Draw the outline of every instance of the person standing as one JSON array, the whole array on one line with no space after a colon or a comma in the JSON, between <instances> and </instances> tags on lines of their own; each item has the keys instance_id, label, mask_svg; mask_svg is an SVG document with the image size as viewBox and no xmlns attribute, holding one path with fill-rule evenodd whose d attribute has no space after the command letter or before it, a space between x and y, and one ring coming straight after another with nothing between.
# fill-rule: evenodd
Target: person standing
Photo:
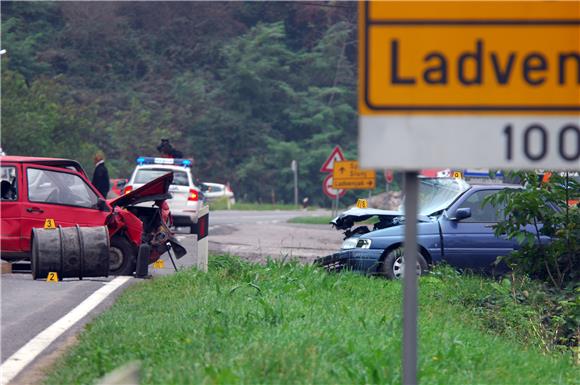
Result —
<instances>
[{"instance_id":1,"label":"person standing","mask_svg":"<svg viewBox=\"0 0 580 385\"><path fill-rule=\"evenodd\" d=\"M94 157L95 165L95 169L93 174L92 183L102 195L105 199L106 198L110 188L110 185L108 171L104 163L104 155L102 151L97 151Z\"/></svg>"}]
</instances>

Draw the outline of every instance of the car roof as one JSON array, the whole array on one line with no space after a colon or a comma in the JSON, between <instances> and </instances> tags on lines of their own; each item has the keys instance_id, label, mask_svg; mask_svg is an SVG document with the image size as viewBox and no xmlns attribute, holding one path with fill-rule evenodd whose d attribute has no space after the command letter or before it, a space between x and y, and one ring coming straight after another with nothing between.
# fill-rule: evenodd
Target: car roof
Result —
<instances>
[{"instance_id":1,"label":"car roof","mask_svg":"<svg viewBox=\"0 0 580 385\"><path fill-rule=\"evenodd\" d=\"M61 158L32 157L24 156L19 156L9 155L7 156L0 156L0 163L6 162L21 163L27 163L34 164L57 167L74 167L78 171L86 175L80 163L74 160Z\"/></svg>"}]
</instances>

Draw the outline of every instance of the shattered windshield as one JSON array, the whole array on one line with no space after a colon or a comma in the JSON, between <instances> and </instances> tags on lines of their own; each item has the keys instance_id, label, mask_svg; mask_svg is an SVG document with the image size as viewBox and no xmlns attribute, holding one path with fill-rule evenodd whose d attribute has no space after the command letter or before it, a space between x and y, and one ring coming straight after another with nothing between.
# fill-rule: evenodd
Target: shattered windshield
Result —
<instances>
[{"instance_id":1,"label":"shattered windshield","mask_svg":"<svg viewBox=\"0 0 580 385\"><path fill-rule=\"evenodd\" d=\"M470 187L464 180L452 178L425 178L419 180L419 214L427 216L433 215L439 211L445 209L460 195Z\"/></svg>"}]
</instances>

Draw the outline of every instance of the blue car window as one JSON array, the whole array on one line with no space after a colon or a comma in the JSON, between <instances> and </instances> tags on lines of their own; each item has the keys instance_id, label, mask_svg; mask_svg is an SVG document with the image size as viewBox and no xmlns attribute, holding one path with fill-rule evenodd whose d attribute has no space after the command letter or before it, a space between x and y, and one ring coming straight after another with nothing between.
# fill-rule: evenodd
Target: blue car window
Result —
<instances>
[{"instance_id":1,"label":"blue car window","mask_svg":"<svg viewBox=\"0 0 580 385\"><path fill-rule=\"evenodd\" d=\"M462 208L471 208L471 217L464 219L463 222L488 223L495 223L499 221L501 213L503 210L489 204L484 204L484 200L485 198L498 192L497 190L482 190L484 191L479 191L472 194L459 206Z\"/></svg>"}]
</instances>

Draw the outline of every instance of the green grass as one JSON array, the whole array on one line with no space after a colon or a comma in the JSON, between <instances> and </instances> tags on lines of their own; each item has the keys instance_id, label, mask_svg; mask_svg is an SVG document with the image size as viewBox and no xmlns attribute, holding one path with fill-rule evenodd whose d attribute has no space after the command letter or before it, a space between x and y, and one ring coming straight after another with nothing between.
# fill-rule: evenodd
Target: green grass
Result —
<instances>
[{"instance_id":1,"label":"green grass","mask_svg":"<svg viewBox=\"0 0 580 385\"><path fill-rule=\"evenodd\" d=\"M265 265L252 265L230 257L215 257L210 260L210 272L206 274L193 270L188 270L133 286L124 293L113 307L90 324L77 345L47 378L47 384L91 383L97 378L128 361L141 360L143 372L141 384L399 384L401 375L401 282L372 278L352 273L330 274L314 267L270 262ZM475 277L460 277L445 272L422 277L420 283L419 382L425 384L579 384L580 378L568 355L560 354L541 354L533 334L526 340L517 328L512 335L501 328L489 329L488 319L465 304L502 291L502 284Z\"/></svg>"},{"instance_id":2,"label":"green grass","mask_svg":"<svg viewBox=\"0 0 580 385\"><path fill-rule=\"evenodd\" d=\"M307 224L329 224L330 222L333 218L330 216L298 216L300 217L295 217L288 220L288 223Z\"/></svg>"}]
</instances>

